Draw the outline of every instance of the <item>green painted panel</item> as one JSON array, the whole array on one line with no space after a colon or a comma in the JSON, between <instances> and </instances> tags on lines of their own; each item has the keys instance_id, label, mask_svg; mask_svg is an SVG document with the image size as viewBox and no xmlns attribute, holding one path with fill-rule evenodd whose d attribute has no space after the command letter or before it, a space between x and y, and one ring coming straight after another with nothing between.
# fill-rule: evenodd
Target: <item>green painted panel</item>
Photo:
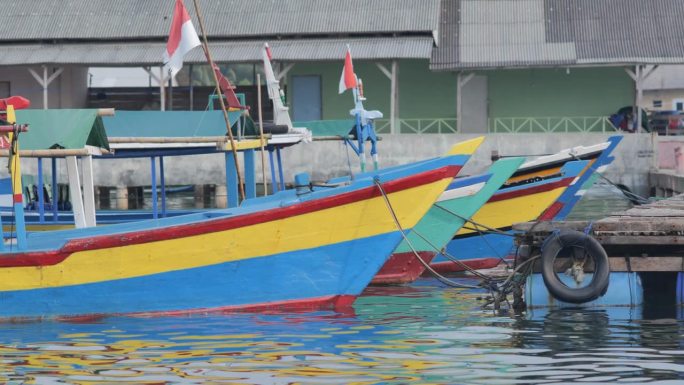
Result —
<instances>
[{"instance_id":1,"label":"green painted panel","mask_svg":"<svg viewBox=\"0 0 684 385\"><path fill-rule=\"evenodd\" d=\"M107 138L101 118L97 116L97 109L66 109L32 110L17 110L17 122L21 124L29 124L29 131L20 135L20 148L26 150L39 150L60 148L71 149L79 149L89 145L109 149Z\"/></svg>"},{"instance_id":2,"label":"green painted panel","mask_svg":"<svg viewBox=\"0 0 684 385\"><path fill-rule=\"evenodd\" d=\"M608 116L621 107L632 104L635 96L634 83L625 72L623 68L570 68L569 73L564 67L555 69L536 69L502 70L483 72L488 78L489 117L540 117L563 116Z\"/></svg>"},{"instance_id":3,"label":"green painted panel","mask_svg":"<svg viewBox=\"0 0 684 385\"><path fill-rule=\"evenodd\" d=\"M466 219L470 219L490 198L511 175L515 172L525 159L520 157L497 160L486 172L492 175L482 188L474 194L441 201L432 206L425 215L414 227L408 238L415 251L436 252L435 247L439 250L443 249L465 223ZM404 239L393 253L411 252L411 246ZM439 205L452 212L450 213L435 206ZM460 217L455 217L452 213L458 214Z\"/></svg>"}]
</instances>

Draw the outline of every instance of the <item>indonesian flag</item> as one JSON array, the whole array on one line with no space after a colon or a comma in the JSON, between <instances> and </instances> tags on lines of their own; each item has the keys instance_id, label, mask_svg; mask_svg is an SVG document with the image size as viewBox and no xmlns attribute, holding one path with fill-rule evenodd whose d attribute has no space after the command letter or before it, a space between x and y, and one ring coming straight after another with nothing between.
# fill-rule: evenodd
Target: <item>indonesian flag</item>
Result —
<instances>
[{"instance_id":1,"label":"indonesian flag","mask_svg":"<svg viewBox=\"0 0 684 385\"><path fill-rule=\"evenodd\" d=\"M176 0L167 46L163 56L164 72L170 71L172 78L182 68L184 55L193 48L201 44L191 19L184 5L182 0Z\"/></svg>"},{"instance_id":2,"label":"indonesian flag","mask_svg":"<svg viewBox=\"0 0 684 385\"><path fill-rule=\"evenodd\" d=\"M345 61L339 84L339 93L342 94L345 90L357 87L357 81L356 76L353 69L353 65L350 50L348 45L347 50L345 57Z\"/></svg>"}]
</instances>

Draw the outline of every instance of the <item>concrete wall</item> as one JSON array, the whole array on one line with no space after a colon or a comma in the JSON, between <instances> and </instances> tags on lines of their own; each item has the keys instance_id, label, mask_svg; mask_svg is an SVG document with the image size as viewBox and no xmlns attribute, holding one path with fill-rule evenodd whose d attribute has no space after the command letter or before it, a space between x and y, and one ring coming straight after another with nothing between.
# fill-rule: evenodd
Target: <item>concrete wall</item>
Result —
<instances>
[{"instance_id":1,"label":"concrete wall","mask_svg":"<svg viewBox=\"0 0 684 385\"><path fill-rule=\"evenodd\" d=\"M63 71L50 85L48 89L48 104L49 108L84 108L86 104L87 90L87 67L66 66ZM28 71L28 67L0 67L0 81L10 81L10 92L14 95L20 95L28 98L32 103L31 108L39 109L43 109L43 89ZM33 66L33 70L42 77L43 69L39 66ZM54 72L55 67L49 67L48 72L48 76Z\"/></svg>"},{"instance_id":2,"label":"concrete wall","mask_svg":"<svg viewBox=\"0 0 684 385\"><path fill-rule=\"evenodd\" d=\"M493 134L488 136L464 170L463 174L474 174L484 170L491 162L491 154L495 149L501 155L525 155L530 156L548 154L573 146L597 144L609 136L601 134L559 134L545 135L523 134ZM647 134L631 134L624 137L615 154L616 159L604 175L616 183L624 184L637 193L644 195L648 194L648 174L654 166L654 150L657 146L657 138ZM346 148L339 142L316 142L308 144L302 144L283 150L286 182L291 183L295 173L309 172L314 180L322 180L335 176L348 175ZM452 144L475 135L384 135L379 147L381 166L385 167L444 154ZM216 155L189 156L165 159L165 169L167 184L225 184L224 157L221 153ZM95 160L95 185L114 186L150 185L150 159L129 159L125 160ZM23 158L22 165L25 174L36 174L36 160ZM350 150L350 158L353 172L359 172L358 158ZM59 160L60 182L66 182L64 161ZM257 154L257 170L261 169L259 157ZM47 170L49 164L46 160L44 164ZM260 174L256 180L261 181Z\"/></svg>"}]
</instances>

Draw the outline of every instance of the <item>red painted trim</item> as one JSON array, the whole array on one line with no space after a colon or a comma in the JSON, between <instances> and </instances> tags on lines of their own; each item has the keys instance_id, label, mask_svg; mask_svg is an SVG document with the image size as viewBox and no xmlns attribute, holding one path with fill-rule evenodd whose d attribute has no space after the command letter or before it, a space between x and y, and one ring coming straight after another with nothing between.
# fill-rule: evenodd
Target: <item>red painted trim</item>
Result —
<instances>
[{"instance_id":1,"label":"red painted trim","mask_svg":"<svg viewBox=\"0 0 684 385\"><path fill-rule=\"evenodd\" d=\"M243 312L263 313L298 312L320 310L333 310L340 313L346 313L353 314L353 310L352 305L357 297L353 295L334 295L303 299L257 304L236 305L212 308L205 308L170 311L127 313L106 314L98 313L69 316L58 316L53 318L59 321L74 323L91 323L109 316L155 317L172 316L180 316L196 314L225 314ZM44 317L8 317L4 318L0 318L0 323L5 322L32 322L37 320L44 319Z\"/></svg>"},{"instance_id":2,"label":"red painted trim","mask_svg":"<svg viewBox=\"0 0 684 385\"><path fill-rule=\"evenodd\" d=\"M336 295L294 300L257 304L234 305L230 306L172 311L130 313L122 314L129 316L145 317L162 316L174 316L194 314L221 313L250 312L283 312L300 311L323 310L343 310L351 306L357 297L352 295Z\"/></svg>"},{"instance_id":3,"label":"red painted trim","mask_svg":"<svg viewBox=\"0 0 684 385\"><path fill-rule=\"evenodd\" d=\"M539 216L538 220L543 221L548 221L553 219L564 206L564 204L560 202L555 202L550 206Z\"/></svg>"},{"instance_id":4,"label":"red painted trim","mask_svg":"<svg viewBox=\"0 0 684 385\"><path fill-rule=\"evenodd\" d=\"M482 258L480 259L464 260L460 261L467 266L472 269L487 269L496 267L502 260L498 258ZM451 261L444 261L446 262L431 263L430 266L436 271L441 274L447 273L458 272L462 272L466 269L460 264L455 263ZM422 274L425 275L424 276L430 273L426 272Z\"/></svg>"},{"instance_id":5,"label":"red painted trim","mask_svg":"<svg viewBox=\"0 0 684 385\"><path fill-rule=\"evenodd\" d=\"M41 266L53 265L61 262L74 252L89 250L104 249L185 237L229 230L296 216L370 199L381 195L380 190L375 185L353 191L328 197L277 208L225 218L208 219L199 223L192 223L125 233L111 234L69 240L58 250L6 254L0 256L0 267ZM384 190L388 194L435 182L447 178L453 178L460 170L462 165L447 166L383 183Z\"/></svg>"},{"instance_id":6,"label":"red painted trim","mask_svg":"<svg viewBox=\"0 0 684 385\"><path fill-rule=\"evenodd\" d=\"M543 192L550 191L557 188L569 186L576 177L570 177L568 178L564 178L558 181L551 183L546 183L530 187L507 192L504 191L495 193L489 200L488 202L493 202L505 200L527 195Z\"/></svg>"},{"instance_id":7,"label":"red painted trim","mask_svg":"<svg viewBox=\"0 0 684 385\"><path fill-rule=\"evenodd\" d=\"M370 284L396 284L409 283L414 281L422 274L425 269L424 265L418 260L413 252L403 252L392 254L390 257L373 279ZM425 251L421 251L417 253L425 263L429 264L435 256L436 252Z\"/></svg>"},{"instance_id":8,"label":"red painted trim","mask_svg":"<svg viewBox=\"0 0 684 385\"><path fill-rule=\"evenodd\" d=\"M22 203L23 201L23 195L21 194L13 194L13 202L16 203Z\"/></svg>"}]
</instances>

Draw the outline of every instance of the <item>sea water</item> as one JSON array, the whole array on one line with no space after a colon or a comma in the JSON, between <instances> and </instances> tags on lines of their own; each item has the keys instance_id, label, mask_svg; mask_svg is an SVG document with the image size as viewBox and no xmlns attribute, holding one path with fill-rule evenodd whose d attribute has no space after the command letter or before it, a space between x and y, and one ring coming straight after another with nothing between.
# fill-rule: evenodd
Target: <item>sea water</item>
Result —
<instances>
[{"instance_id":1,"label":"sea water","mask_svg":"<svg viewBox=\"0 0 684 385\"><path fill-rule=\"evenodd\" d=\"M516 315L482 308L482 291L447 287L432 278L421 278L409 286L369 287L349 311L257 314L237 314L149 318L111 317L89 322L0 323L0 382L8 384L149 384L170 383L193 384L216 383L247 384L434 384L640 383L684 384L684 318L679 308L672 307L542 310ZM592 219L605 213L626 208L629 204L612 190L600 186L591 190L572 215L576 219ZM454 278L461 283L475 284L473 277Z\"/></svg>"}]
</instances>

